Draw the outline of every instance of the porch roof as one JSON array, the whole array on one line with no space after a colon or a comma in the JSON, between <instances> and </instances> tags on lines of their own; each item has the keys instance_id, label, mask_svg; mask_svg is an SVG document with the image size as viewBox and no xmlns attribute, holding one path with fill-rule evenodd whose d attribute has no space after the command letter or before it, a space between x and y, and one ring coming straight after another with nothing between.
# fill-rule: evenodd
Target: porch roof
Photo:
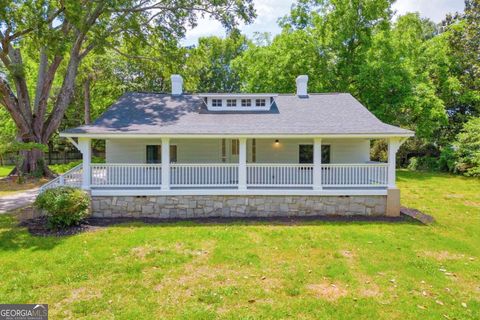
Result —
<instances>
[{"instance_id":1,"label":"porch roof","mask_svg":"<svg viewBox=\"0 0 480 320\"><path fill-rule=\"evenodd\" d=\"M169 94L143 93L126 93L92 124L70 129L61 133L62 136L72 136L133 135L137 134L144 135L368 135L413 136L412 131L386 124L379 120L351 95L346 93L318 94L311 94L307 97L299 97L295 95L278 95L269 111L242 111L230 112L208 111L200 95L187 95L173 96Z\"/></svg>"}]
</instances>

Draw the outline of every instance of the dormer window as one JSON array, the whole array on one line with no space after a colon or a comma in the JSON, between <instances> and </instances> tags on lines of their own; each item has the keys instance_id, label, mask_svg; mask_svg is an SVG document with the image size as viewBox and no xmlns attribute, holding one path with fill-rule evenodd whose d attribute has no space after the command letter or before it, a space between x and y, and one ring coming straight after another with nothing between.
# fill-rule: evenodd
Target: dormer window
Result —
<instances>
[{"instance_id":1,"label":"dormer window","mask_svg":"<svg viewBox=\"0 0 480 320\"><path fill-rule=\"evenodd\" d=\"M222 99L212 99L212 107L221 107L223 106Z\"/></svg>"},{"instance_id":2,"label":"dormer window","mask_svg":"<svg viewBox=\"0 0 480 320\"><path fill-rule=\"evenodd\" d=\"M264 99L256 99L255 105L258 107L265 107L266 105L266 100Z\"/></svg>"},{"instance_id":3,"label":"dormer window","mask_svg":"<svg viewBox=\"0 0 480 320\"><path fill-rule=\"evenodd\" d=\"M251 107L251 99L242 99L241 102L241 106L244 107Z\"/></svg>"},{"instance_id":4,"label":"dormer window","mask_svg":"<svg viewBox=\"0 0 480 320\"><path fill-rule=\"evenodd\" d=\"M203 98L203 102L209 111L220 112L226 111L231 112L261 112L268 111L274 103L276 98L279 95L270 93L205 93L199 94L199 98Z\"/></svg>"}]
</instances>

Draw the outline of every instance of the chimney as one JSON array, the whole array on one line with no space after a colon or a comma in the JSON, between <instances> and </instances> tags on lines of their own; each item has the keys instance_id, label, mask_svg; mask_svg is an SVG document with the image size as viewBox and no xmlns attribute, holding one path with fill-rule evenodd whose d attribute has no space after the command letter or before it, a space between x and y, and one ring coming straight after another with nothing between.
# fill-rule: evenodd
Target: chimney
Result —
<instances>
[{"instance_id":1,"label":"chimney","mask_svg":"<svg viewBox=\"0 0 480 320\"><path fill-rule=\"evenodd\" d=\"M181 95L183 90L183 79L180 75L176 74L172 74L174 75L171 75L172 89L172 95Z\"/></svg>"},{"instance_id":2,"label":"chimney","mask_svg":"<svg viewBox=\"0 0 480 320\"><path fill-rule=\"evenodd\" d=\"M297 96L302 97L308 97L307 86L308 80L308 76L306 75L301 75L296 78L297 94Z\"/></svg>"}]
</instances>

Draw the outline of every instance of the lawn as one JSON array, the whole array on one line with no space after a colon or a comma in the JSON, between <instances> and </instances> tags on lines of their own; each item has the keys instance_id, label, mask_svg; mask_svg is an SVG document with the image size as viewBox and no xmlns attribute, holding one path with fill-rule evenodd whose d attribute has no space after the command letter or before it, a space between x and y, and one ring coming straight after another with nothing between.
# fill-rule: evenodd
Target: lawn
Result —
<instances>
[{"instance_id":1,"label":"lawn","mask_svg":"<svg viewBox=\"0 0 480 320\"><path fill-rule=\"evenodd\" d=\"M25 229L17 227L13 215L0 215L0 302L5 303L48 303L51 318L182 319L246 318L357 319L480 319L480 180L432 173L414 173L402 171L399 175L399 185L402 189L404 205L417 208L436 217L437 223L430 226L409 222L398 223L364 222L353 223L337 222L306 222L293 225L265 222L217 224L175 223L157 225L125 224L64 238L31 237Z\"/></svg>"},{"instance_id":2,"label":"lawn","mask_svg":"<svg viewBox=\"0 0 480 320\"><path fill-rule=\"evenodd\" d=\"M6 166L0 166L0 178L5 177L12 171L14 166L10 166L8 165Z\"/></svg>"}]
</instances>

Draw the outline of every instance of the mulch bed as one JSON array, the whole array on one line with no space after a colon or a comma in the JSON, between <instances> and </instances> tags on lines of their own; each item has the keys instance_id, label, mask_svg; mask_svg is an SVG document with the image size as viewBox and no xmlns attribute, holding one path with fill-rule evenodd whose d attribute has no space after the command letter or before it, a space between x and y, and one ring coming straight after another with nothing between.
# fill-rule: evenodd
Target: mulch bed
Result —
<instances>
[{"instance_id":1,"label":"mulch bed","mask_svg":"<svg viewBox=\"0 0 480 320\"><path fill-rule=\"evenodd\" d=\"M32 235L39 236L68 236L80 233L98 230L106 227L123 223L133 223L138 222L148 224L165 224L181 222L189 222L200 225L217 224L227 224L231 223L240 224L245 224L266 223L276 225L299 225L319 222L335 222L344 223L355 222L388 223L394 223L413 222L409 217L402 215L399 217L387 217L381 216L377 217L369 216L316 216L294 217L261 217L239 218L213 217L207 218L185 219L138 218L89 218L85 220L79 225L65 229L51 230L47 228L47 222L45 217L39 217L22 221L19 225L27 228Z\"/></svg>"}]
</instances>

